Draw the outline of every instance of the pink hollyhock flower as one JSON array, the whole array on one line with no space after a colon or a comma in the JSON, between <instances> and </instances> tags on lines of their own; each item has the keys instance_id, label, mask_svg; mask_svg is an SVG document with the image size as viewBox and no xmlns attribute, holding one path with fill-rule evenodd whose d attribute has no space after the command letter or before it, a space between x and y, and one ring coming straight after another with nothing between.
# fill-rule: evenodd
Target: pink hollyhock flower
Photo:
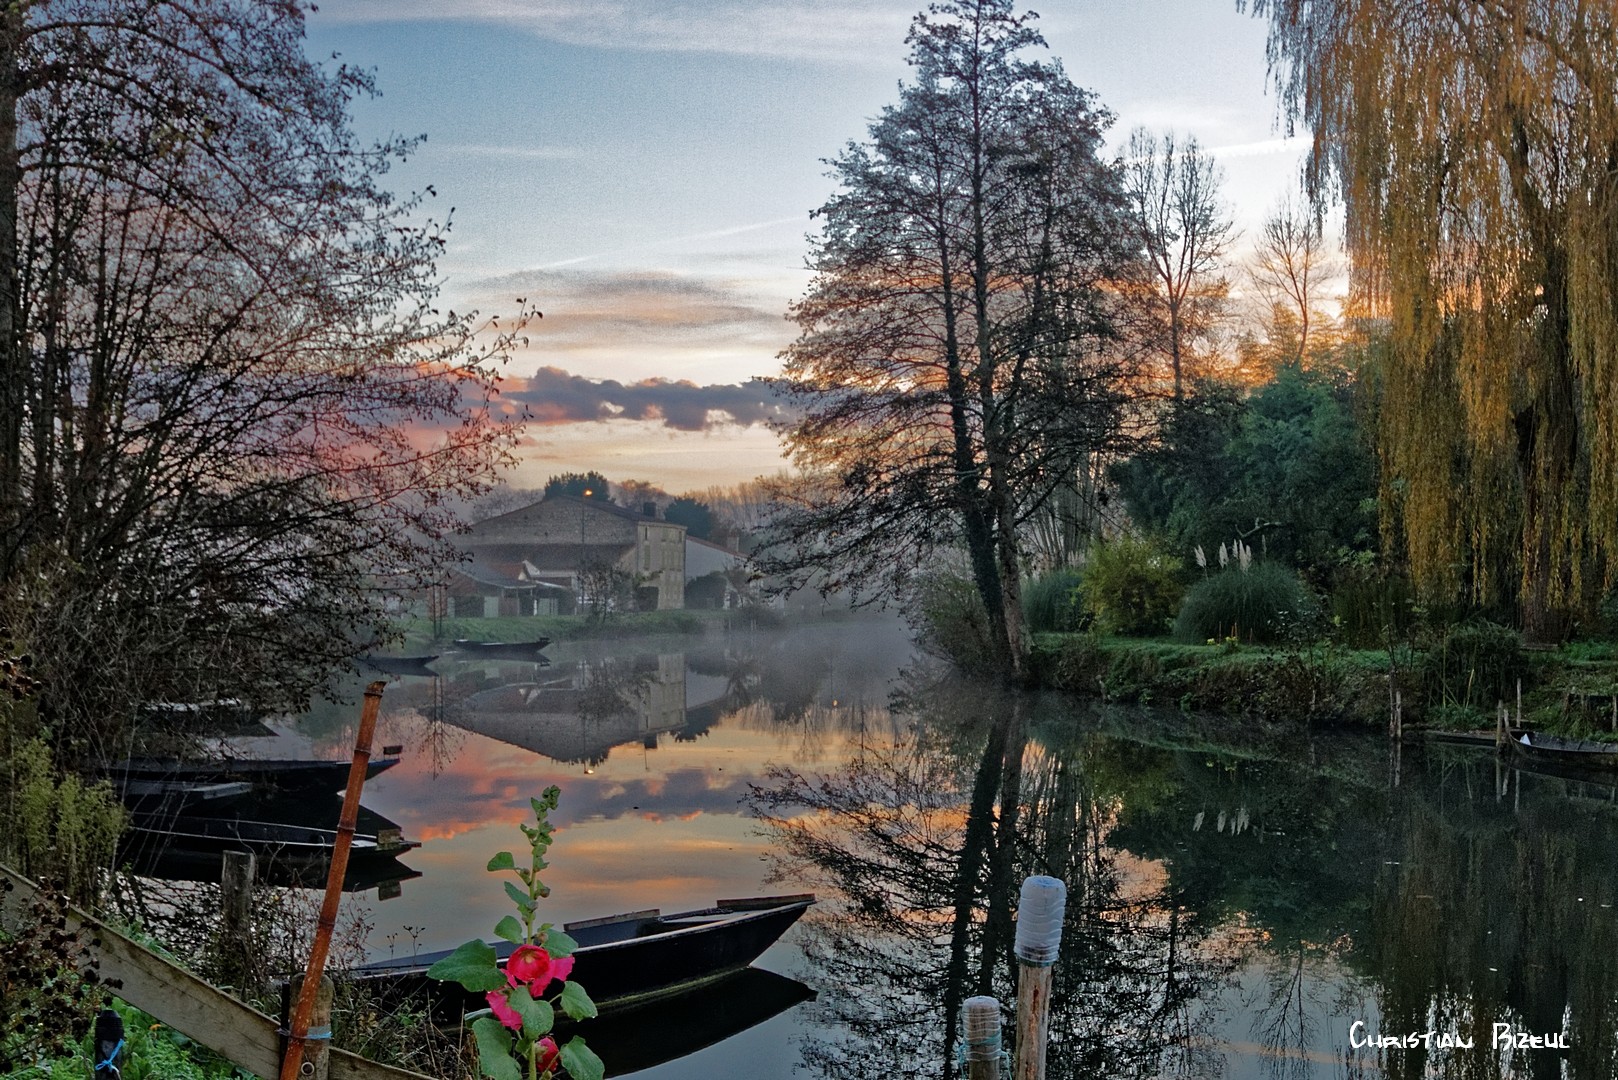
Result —
<instances>
[{"instance_id":1,"label":"pink hollyhock flower","mask_svg":"<svg viewBox=\"0 0 1618 1080\"><path fill-rule=\"evenodd\" d=\"M526 944L515 949L507 961L506 970L508 982L512 987L527 984L536 989L541 989L550 981L553 962L548 952L537 946Z\"/></svg>"},{"instance_id":2,"label":"pink hollyhock flower","mask_svg":"<svg viewBox=\"0 0 1618 1080\"><path fill-rule=\"evenodd\" d=\"M550 1070L556 1066L559 1056L559 1049L552 1037L546 1036L541 1039L537 1045L538 1052L536 1056L537 1070L540 1076L548 1076Z\"/></svg>"},{"instance_id":3,"label":"pink hollyhock flower","mask_svg":"<svg viewBox=\"0 0 1618 1080\"><path fill-rule=\"evenodd\" d=\"M486 994L486 1000L491 1010L500 1023L515 1031L520 1031L522 1026L522 1017L509 1005L505 995L492 991Z\"/></svg>"},{"instance_id":4,"label":"pink hollyhock flower","mask_svg":"<svg viewBox=\"0 0 1618 1080\"><path fill-rule=\"evenodd\" d=\"M566 981L571 972L574 964L574 956L569 956L564 958L552 959L550 967L550 979Z\"/></svg>"}]
</instances>

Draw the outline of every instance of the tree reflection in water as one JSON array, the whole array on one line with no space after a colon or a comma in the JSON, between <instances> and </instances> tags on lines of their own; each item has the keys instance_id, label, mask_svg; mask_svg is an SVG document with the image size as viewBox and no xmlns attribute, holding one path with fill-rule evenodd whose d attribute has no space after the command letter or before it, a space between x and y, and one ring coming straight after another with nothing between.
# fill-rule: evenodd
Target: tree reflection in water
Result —
<instances>
[{"instance_id":1,"label":"tree reflection in water","mask_svg":"<svg viewBox=\"0 0 1618 1080\"><path fill-rule=\"evenodd\" d=\"M1103 843L1134 775L1096 760L1096 737L1077 734L1071 722L1042 724L1035 700L950 681L928 686L913 680L898 693L893 709L910 720L906 733L889 741L866 741L845 767L823 775L776 767L752 793L754 808L774 835L782 879L811 880L832 896L807 922L804 947L822 992L816 1026L802 1050L807 1068L833 1077L953 1077L959 1008L965 997L988 992L1009 1005L1015 998L1012 904L1023 876L1045 872L1068 881L1069 896L1062 951L1054 974L1049 1076L1213 1075L1217 1064L1206 1055L1204 992L1222 967L1196 946L1195 922L1165 895L1161 876L1123 859Z\"/></svg>"}]
</instances>

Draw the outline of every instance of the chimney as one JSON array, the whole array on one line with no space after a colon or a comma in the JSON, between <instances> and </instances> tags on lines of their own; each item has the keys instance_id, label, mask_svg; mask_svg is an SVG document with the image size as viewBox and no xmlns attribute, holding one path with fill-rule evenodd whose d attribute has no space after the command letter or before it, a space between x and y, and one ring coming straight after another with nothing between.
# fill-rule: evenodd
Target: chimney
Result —
<instances>
[{"instance_id":1,"label":"chimney","mask_svg":"<svg viewBox=\"0 0 1618 1080\"><path fill-rule=\"evenodd\" d=\"M658 517L658 507L656 503L652 501L645 501L642 508L643 516L654 519Z\"/></svg>"}]
</instances>

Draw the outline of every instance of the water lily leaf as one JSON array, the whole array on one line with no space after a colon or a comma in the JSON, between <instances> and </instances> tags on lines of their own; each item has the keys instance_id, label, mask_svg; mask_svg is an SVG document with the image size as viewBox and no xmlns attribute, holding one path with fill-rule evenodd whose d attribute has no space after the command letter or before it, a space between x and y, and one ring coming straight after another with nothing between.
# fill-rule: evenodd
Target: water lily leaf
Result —
<instances>
[{"instance_id":1,"label":"water lily leaf","mask_svg":"<svg viewBox=\"0 0 1618 1080\"><path fill-rule=\"evenodd\" d=\"M514 916L506 915L497 924L494 931L496 935L506 941L516 944L523 944L526 939L522 924Z\"/></svg>"},{"instance_id":2,"label":"water lily leaf","mask_svg":"<svg viewBox=\"0 0 1618 1080\"><path fill-rule=\"evenodd\" d=\"M574 1036L560 1049L560 1058L563 1066L571 1080L604 1080L604 1063L585 1043L583 1038Z\"/></svg>"},{"instance_id":3,"label":"water lily leaf","mask_svg":"<svg viewBox=\"0 0 1618 1080\"><path fill-rule=\"evenodd\" d=\"M511 1055L512 1040L510 1034L498 1021L491 1017L484 1017L474 1021L472 1027L477 1046L480 1067L484 1075L492 1080L523 1080L518 1065Z\"/></svg>"},{"instance_id":4,"label":"water lily leaf","mask_svg":"<svg viewBox=\"0 0 1618 1080\"><path fill-rule=\"evenodd\" d=\"M543 999L535 999L526 988L518 987L508 995L508 1003L522 1017L524 1035L532 1039L538 1039L550 1033L554 1027L555 1019L554 1009L550 1002Z\"/></svg>"},{"instance_id":5,"label":"water lily leaf","mask_svg":"<svg viewBox=\"0 0 1618 1080\"><path fill-rule=\"evenodd\" d=\"M575 1020L587 1019L597 1015L597 1007L580 984L570 980L565 982L561 997L562 1007L569 1017Z\"/></svg>"},{"instance_id":6,"label":"water lily leaf","mask_svg":"<svg viewBox=\"0 0 1618 1080\"><path fill-rule=\"evenodd\" d=\"M525 915L533 912L536 906L535 901L513 883L507 880L504 884L505 892L519 908L523 911Z\"/></svg>"},{"instance_id":7,"label":"water lily leaf","mask_svg":"<svg viewBox=\"0 0 1618 1080\"><path fill-rule=\"evenodd\" d=\"M577 942L571 936L560 930L550 929L545 934L543 943L546 950L552 957L560 959L571 955L578 949Z\"/></svg>"},{"instance_id":8,"label":"water lily leaf","mask_svg":"<svg viewBox=\"0 0 1618 1080\"><path fill-rule=\"evenodd\" d=\"M471 991L477 992L498 989L506 984L505 976L498 967L495 951L487 942L475 940L461 945L454 952L431 965L427 972L428 977L442 981L454 981Z\"/></svg>"},{"instance_id":9,"label":"water lily leaf","mask_svg":"<svg viewBox=\"0 0 1618 1080\"><path fill-rule=\"evenodd\" d=\"M492 857L487 864L487 870L491 872L516 869L512 853L508 851L501 851Z\"/></svg>"}]
</instances>

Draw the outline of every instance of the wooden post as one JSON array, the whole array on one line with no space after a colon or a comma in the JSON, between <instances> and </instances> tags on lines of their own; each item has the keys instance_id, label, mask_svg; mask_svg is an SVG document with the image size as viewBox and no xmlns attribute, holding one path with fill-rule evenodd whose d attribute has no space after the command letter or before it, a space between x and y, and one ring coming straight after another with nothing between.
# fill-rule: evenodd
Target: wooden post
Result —
<instances>
[{"instance_id":1,"label":"wooden post","mask_svg":"<svg viewBox=\"0 0 1618 1080\"><path fill-rule=\"evenodd\" d=\"M334 985L329 977L321 975L314 995L307 1032L302 1045L302 1061L298 1074L302 1080L329 1080L330 1064L331 1019ZM306 976L300 973L291 979L289 1001L293 1002L302 1001L302 987Z\"/></svg>"},{"instance_id":2,"label":"wooden post","mask_svg":"<svg viewBox=\"0 0 1618 1080\"><path fill-rule=\"evenodd\" d=\"M222 858L221 875L221 921L219 948L228 978L224 980L241 996L255 968L256 953L251 914L255 871L255 857L251 852L225 851Z\"/></svg>"},{"instance_id":3,"label":"wooden post","mask_svg":"<svg viewBox=\"0 0 1618 1080\"><path fill-rule=\"evenodd\" d=\"M310 1074L300 1071L300 1062L306 1062L305 1043L318 985L310 985L322 975L335 923L364 781L381 700L386 683L374 680L365 690L359 729L336 837L331 856L326 890L301 991L296 997L288 1027L287 1042L278 1080L306 1080Z\"/></svg>"},{"instance_id":4,"label":"wooden post","mask_svg":"<svg viewBox=\"0 0 1618 1080\"><path fill-rule=\"evenodd\" d=\"M1393 722L1394 728L1393 733L1395 741L1402 741L1402 690L1395 693L1395 704Z\"/></svg>"},{"instance_id":5,"label":"wooden post","mask_svg":"<svg viewBox=\"0 0 1618 1080\"><path fill-rule=\"evenodd\" d=\"M967 1080L1001 1080L1001 1038L1000 1005L997 999L989 996L980 996L967 999L962 1006L963 1054Z\"/></svg>"},{"instance_id":6,"label":"wooden post","mask_svg":"<svg viewBox=\"0 0 1618 1080\"><path fill-rule=\"evenodd\" d=\"M1496 730L1496 737L1495 741L1497 751L1504 753L1508 739L1507 733L1508 711L1504 702L1497 701Z\"/></svg>"},{"instance_id":7,"label":"wooden post","mask_svg":"<svg viewBox=\"0 0 1618 1080\"><path fill-rule=\"evenodd\" d=\"M1521 729L1523 725L1522 702L1522 681L1520 677L1516 680L1516 710L1515 714L1516 728Z\"/></svg>"},{"instance_id":8,"label":"wooden post","mask_svg":"<svg viewBox=\"0 0 1618 1080\"><path fill-rule=\"evenodd\" d=\"M1015 1080L1044 1080L1047 1047L1052 966L1057 958L1065 909L1066 885L1059 879L1038 875L1025 879L1022 887L1016 927L1014 950L1018 963Z\"/></svg>"}]
</instances>

